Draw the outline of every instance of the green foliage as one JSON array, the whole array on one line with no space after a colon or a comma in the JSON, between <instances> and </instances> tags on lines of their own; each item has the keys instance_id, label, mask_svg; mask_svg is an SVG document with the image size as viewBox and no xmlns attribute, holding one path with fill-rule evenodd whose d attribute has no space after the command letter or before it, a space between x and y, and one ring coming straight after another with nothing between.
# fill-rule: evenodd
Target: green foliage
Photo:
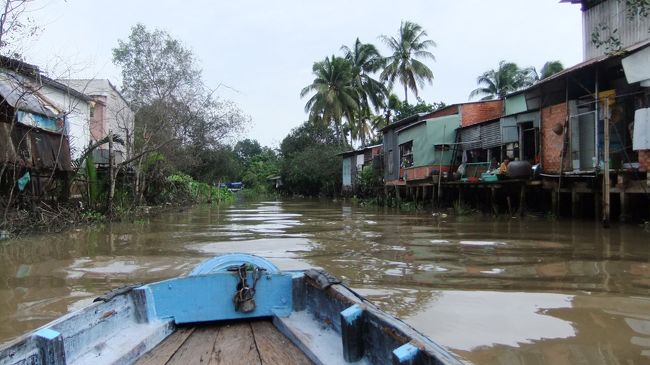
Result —
<instances>
[{"instance_id":1,"label":"green foliage","mask_svg":"<svg viewBox=\"0 0 650 365\"><path fill-rule=\"evenodd\" d=\"M379 191L383 186L383 177L380 170L376 169L369 165L357 174L357 183L358 195L363 198L368 198L379 195Z\"/></svg>"},{"instance_id":2,"label":"green foliage","mask_svg":"<svg viewBox=\"0 0 650 365\"><path fill-rule=\"evenodd\" d=\"M341 159L335 155L342 150L337 146L311 146L302 151L285 160L282 174L285 186L293 193L309 196L328 195L333 195L340 190L341 178Z\"/></svg>"},{"instance_id":3,"label":"green foliage","mask_svg":"<svg viewBox=\"0 0 650 365\"><path fill-rule=\"evenodd\" d=\"M131 33L127 41L118 40L118 47L113 50L113 62L122 68L123 93L136 109L158 100L166 100L196 85L200 78L200 72L196 66L192 52L184 47L182 43L170 36L167 32L160 30L149 31L143 24L137 24L131 28Z\"/></svg>"},{"instance_id":4,"label":"green foliage","mask_svg":"<svg viewBox=\"0 0 650 365\"><path fill-rule=\"evenodd\" d=\"M329 126L315 123L305 122L300 126L292 130L283 140L280 145L280 153L285 158L289 157L304 150L310 146L315 145L334 145L338 144L338 141L332 130Z\"/></svg>"},{"instance_id":5,"label":"green foliage","mask_svg":"<svg viewBox=\"0 0 650 365\"><path fill-rule=\"evenodd\" d=\"M85 221L85 222L92 223L100 222L104 221L106 217L101 213L93 210L86 210L81 213L81 219Z\"/></svg>"},{"instance_id":6,"label":"green foliage","mask_svg":"<svg viewBox=\"0 0 650 365\"><path fill-rule=\"evenodd\" d=\"M157 164L160 163L164 162L166 160L164 156L159 152L153 152L149 154L148 154L144 160L143 165L143 170L147 171Z\"/></svg>"},{"instance_id":7,"label":"green foliage","mask_svg":"<svg viewBox=\"0 0 650 365\"><path fill-rule=\"evenodd\" d=\"M408 103L408 98L407 89L409 89L418 97L418 87L422 87L427 82L431 83L433 79L433 74L429 67L420 60L425 59L435 60L433 54L427 50L437 45L433 40L426 39L427 35L426 31L418 24L408 21L402 21L400 27L398 37L390 37L383 35L380 37L389 48L393 54L385 58L385 66L381 74L381 79L388 82L389 89L391 90L396 80L404 86L405 103Z\"/></svg>"},{"instance_id":8,"label":"green foliage","mask_svg":"<svg viewBox=\"0 0 650 365\"><path fill-rule=\"evenodd\" d=\"M564 70L564 67L562 63L558 60L554 61L549 61L545 63L542 67L540 71L539 79L544 79L549 77Z\"/></svg>"},{"instance_id":9,"label":"green foliage","mask_svg":"<svg viewBox=\"0 0 650 365\"><path fill-rule=\"evenodd\" d=\"M280 174L280 164L279 159L275 152L267 148L264 152L251 158L248 164L246 165L242 174L242 181L244 182L246 189L252 188L264 193L269 190L269 183L268 178Z\"/></svg>"},{"instance_id":10,"label":"green foliage","mask_svg":"<svg viewBox=\"0 0 650 365\"><path fill-rule=\"evenodd\" d=\"M372 77L372 74L379 71L384 66L384 60L374 45L360 42L359 38L357 38L352 48L345 46L341 46L345 59L352 65L352 85L357 94L357 108L353 120L348 121L347 129L350 134L350 138L359 140L363 146L375 135L374 130L375 124L373 120L375 116L371 108L377 113L385 106L388 91L385 85L380 81Z\"/></svg>"},{"instance_id":11,"label":"green foliage","mask_svg":"<svg viewBox=\"0 0 650 365\"><path fill-rule=\"evenodd\" d=\"M282 157L281 174L284 184L284 188L290 193L310 196L325 195L333 195L339 191L341 183L341 158L335 155L345 150L337 142L337 138L328 126L306 122L299 127L294 129L281 143L280 152Z\"/></svg>"},{"instance_id":12,"label":"green foliage","mask_svg":"<svg viewBox=\"0 0 650 365\"><path fill-rule=\"evenodd\" d=\"M498 68L486 71L477 78L477 83L479 87L470 93L469 98L473 98L483 96L480 100L491 100L497 98L503 98L508 94L525 88L532 85L536 79L536 73L533 67L521 68L515 63L502 60L499 64Z\"/></svg>"},{"instance_id":13,"label":"green foliage","mask_svg":"<svg viewBox=\"0 0 650 365\"><path fill-rule=\"evenodd\" d=\"M223 188L219 188L206 183L194 180L191 176L180 173L167 176L167 182L169 183L169 187L165 193L167 194L170 200L183 199L189 198L191 202L200 203L214 203L219 204L225 202L230 202L234 201L234 194L227 189Z\"/></svg>"},{"instance_id":14,"label":"green foliage","mask_svg":"<svg viewBox=\"0 0 650 365\"><path fill-rule=\"evenodd\" d=\"M142 23L133 26L127 40L118 40L118 46L113 51L113 62L121 68L123 84L122 91L136 112L133 132L134 154L144 153L145 159L141 170L136 168L136 174L146 173L143 195L154 202L166 201L166 177L172 172L180 171L202 181L216 183L220 180L238 177L239 167L231 147L222 146L224 140L237 134L251 120L234 103L218 98L214 91L203 83L201 72L191 51L165 31L147 29Z\"/></svg>"},{"instance_id":15,"label":"green foliage","mask_svg":"<svg viewBox=\"0 0 650 365\"><path fill-rule=\"evenodd\" d=\"M192 176L197 180L210 182L214 184L221 182L232 181L238 181L241 177L243 166L241 162L231 147L227 145L223 145L216 148L206 149L198 151L190 155L194 160L193 164L189 164L180 168L180 170Z\"/></svg>"},{"instance_id":16,"label":"green foliage","mask_svg":"<svg viewBox=\"0 0 650 365\"><path fill-rule=\"evenodd\" d=\"M307 101L305 110L309 115L310 121L328 126L332 123L336 131L337 138L343 143L344 139L342 127L344 117L349 122L354 120L354 115L359 107L359 96L358 91L353 84L354 77L352 63L346 59L332 55L319 62L314 63L312 70L315 78L311 84L302 89L300 93L301 98L313 94Z\"/></svg>"},{"instance_id":17,"label":"green foliage","mask_svg":"<svg viewBox=\"0 0 650 365\"><path fill-rule=\"evenodd\" d=\"M608 25L604 23L600 23L593 30L591 34L591 41L593 45L597 48L604 47L605 53L610 55L620 52L622 48L622 44L620 39L618 35L618 29L611 29Z\"/></svg>"},{"instance_id":18,"label":"green foliage","mask_svg":"<svg viewBox=\"0 0 650 365\"><path fill-rule=\"evenodd\" d=\"M636 17L647 17L650 12L650 0L624 0L627 8L627 15L630 20Z\"/></svg>"},{"instance_id":19,"label":"green foliage","mask_svg":"<svg viewBox=\"0 0 650 365\"><path fill-rule=\"evenodd\" d=\"M604 47L605 54L612 55L619 54L622 50L622 45L617 28L612 28L606 23L600 23L592 30L591 37L591 43L597 48ZM628 20L632 21L638 18L647 18L650 13L650 0L618 0L620 3L624 1Z\"/></svg>"},{"instance_id":20,"label":"green foliage","mask_svg":"<svg viewBox=\"0 0 650 365\"><path fill-rule=\"evenodd\" d=\"M261 146L257 140L245 139L237 142L234 147L233 151L239 160L245 165L247 165L253 157L262 154L263 151Z\"/></svg>"},{"instance_id":21,"label":"green foliage","mask_svg":"<svg viewBox=\"0 0 650 365\"><path fill-rule=\"evenodd\" d=\"M94 207L97 203L99 198L100 192L99 193L100 188L99 186L96 167L94 161L92 154L89 154L86 159L86 170L87 180L88 198L88 202L89 206Z\"/></svg>"},{"instance_id":22,"label":"green foliage","mask_svg":"<svg viewBox=\"0 0 650 365\"><path fill-rule=\"evenodd\" d=\"M427 103L420 98L417 99L417 103L413 105L406 102L401 102L396 95L392 94L389 98L389 108L394 114L396 121L416 114L423 113L429 113L445 107L447 105L443 102Z\"/></svg>"}]
</instances>

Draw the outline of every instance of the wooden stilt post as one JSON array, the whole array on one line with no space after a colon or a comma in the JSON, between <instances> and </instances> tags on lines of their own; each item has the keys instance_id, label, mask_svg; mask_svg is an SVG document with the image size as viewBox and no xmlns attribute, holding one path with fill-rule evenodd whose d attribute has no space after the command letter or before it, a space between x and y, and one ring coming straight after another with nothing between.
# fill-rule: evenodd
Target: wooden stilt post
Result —
<instances>
[{"instance_id":1,"label":"wooden stilt post","mask_svg":"<svg viewBox=\"0 0 650 365\"><path fill-rule=\"evenodd\" d=\"M602 199L600 191L600 189L593 189L594 207L594 217L596 221L600 221L602 211L601 207Z\"/></svg>"},{"instance_id":2,"label":"wooden stilt post","mask_svg":"<svg viewBox=\"0 0 650 365\"><path fill-rule=\"evenodd\" d=\"M579 196L575 188L575 186L572 186L571 191L571 206L572 208L571 213L574 218L580 215L578 210L579 208Z\"/></svg>"},{"instance_id":3,"label":"wooden stilt post","mask_svg":"<svg viewBox=\"0 0 650 365\"><path fill-rule=\"evenodd\" d=\"M604 114L604 125L603 129L604 141L603 157L604 159L603 182L603 210L602 223L604 228L609 228L610 224L610 184L611 186L610 177L610 151L609 120L610 122L609 113L609 99L605 97Z\"/></svg>"},{"instance_id":4,"label":"wooden stilt post","mask_svg":"<svg viewBox=\"0 0 650 365\"><path fill-rule=\"evenodd\" d=\"M520 186L519 203L518 214L519 216L523 216L525 212L526 196L526 183L522 182Z\"/></svg>"},{"instance_id":5,"label":"wooden stilt post","mask_svg":"<svg viewBox=\"0 0 650 365\"><path fill-rule=\"evenodd\" d=\"M433 186L432 184L431 196L431 200L432 208L436 208L436 204L435 206L436 201L436 197L435 190L436 192L436 187L435 182Z\"/></svg>"},{"instance_id":6,"label":"wooden stilt post","mask_svg":"<svg viewBox=\"0 0 650 365\"><path fill-rule=\"evenodd\" d=\"M552 214L556 217L558 217L559 213L558 201L558 197L559 193L557 190L553 189L551 192L551 198L552 210Z\"/></svg>"},{"instance_id":7,"label":"wooden stilt post","mask_svg":"<svg viewBox=\"0 0 650 365\"><path fill-rule=\"evenodd\" d=\"M493 213L496 217L498 214L498 209L496 199L496 188L494 187L490 187L490 203L492 210Z\"/></svg>"},{"instance_id":8,"label":"wooden stilt post","mask_svg":"<svg viewBox=\"0 0 650 365\"><path fill-rule=\"evenodd\" d=\"M396 202L398 207L402 206L401 205L401 201L400 190L399 185L394 185L396 198Z\"/></svg>"},{"instance_id":9,"label":"wooden stilt post","mask_svg":"<svg viewBox=\"0 0 650 365\"><path fill-rule=\"evenodd\" d=\"M384 202L384 206L387 206L388 204L388 188L386 184L384 184L384 196L383 200Z\"/></svg>"},{"instance_id":10,"label":"wooden stilt post","mask_svg":"<svg viewBox=\"0 0 650 365\"><path fill-rule=\"evenodd\" d=\"M619 193L620 203L620 216L619 220L622 222L626 222L628 215L628 198L626 193L625 192L621 192Z\"/></svg>"}]
</instances>

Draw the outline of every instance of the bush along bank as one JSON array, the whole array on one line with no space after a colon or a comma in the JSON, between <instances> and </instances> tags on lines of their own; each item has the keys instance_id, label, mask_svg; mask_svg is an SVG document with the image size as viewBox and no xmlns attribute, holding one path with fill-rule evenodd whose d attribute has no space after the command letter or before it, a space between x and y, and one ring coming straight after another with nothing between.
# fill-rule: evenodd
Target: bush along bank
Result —
<instances>
[{"instance_id":1,"label":"bush along bank","mask_svg":"<svg viewBox=\"0 0 650 365\"><path fill-rule=\"evenodd\" d=\"M198 181L185 174L177 173L158 180L150 180L152 186L147 186L145 195L141 204L137 204L131 188L127 186L116 187L112 212L108 212L105 202L106 194L101 174L92 178L93 184L93 189L89 189L77 199L71 199L66 202L38 200L26 202L15 209L7 210L0 225L0 240L10 239L32 233L47 232L60 232L76 226L103 223L111 221L139 220L174 207L187 206L198 204L228 204L234 202L235 196L231 191Z\"/></svg>"}]
</instances>

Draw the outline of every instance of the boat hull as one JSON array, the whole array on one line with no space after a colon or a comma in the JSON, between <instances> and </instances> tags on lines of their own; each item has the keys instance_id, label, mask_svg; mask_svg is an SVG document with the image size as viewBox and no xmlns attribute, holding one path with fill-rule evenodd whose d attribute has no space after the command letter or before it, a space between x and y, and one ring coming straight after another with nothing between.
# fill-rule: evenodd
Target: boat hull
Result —
<instances>
[{"instance_id":1,"label":"boat hull","mask_svg":"<svg viewBox=\"0 0 650 365\"><path fill-rule=\"evenodd\" d=\"M182 325L231 321L243 321L266 318L311 361L317 364L336 364L346 362L374 364L463 364L459 358L400 320L387 314L328 274L317 270L276 272L271 266L264 270L254 285L255 309L247 313L234 310L233 297L242 279L232 268L221 265L214 272L208 268L214 261L192 275L136 287L123 288L99 298L93 305L65 316L0 348L0 365L35 364L133 364L153 349ZM254 273L247 273L248 284L255 282Z\"/></svg>"}]
</instances>

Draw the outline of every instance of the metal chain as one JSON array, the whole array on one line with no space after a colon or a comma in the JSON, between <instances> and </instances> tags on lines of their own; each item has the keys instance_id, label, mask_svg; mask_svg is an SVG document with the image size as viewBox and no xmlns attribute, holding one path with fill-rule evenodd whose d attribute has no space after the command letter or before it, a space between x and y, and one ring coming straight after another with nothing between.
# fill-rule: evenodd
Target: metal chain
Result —
<instances>
[{"instance_id":1,"label":"metal chain","mask_svg":"<svg viewBox=\"0 0 650 365\"><path fill-rule=\"evenodd\" d=\"M256 285L259 278L259 273L261 269L253 265L253 283L252 287L249 287L247 281L248 268L247 264L243 264L236 268L239 279L238 290L237 290L233 299L236 311L246 313L254 311L256 306L254 297Z\"/></svg>"}]
</instances>

